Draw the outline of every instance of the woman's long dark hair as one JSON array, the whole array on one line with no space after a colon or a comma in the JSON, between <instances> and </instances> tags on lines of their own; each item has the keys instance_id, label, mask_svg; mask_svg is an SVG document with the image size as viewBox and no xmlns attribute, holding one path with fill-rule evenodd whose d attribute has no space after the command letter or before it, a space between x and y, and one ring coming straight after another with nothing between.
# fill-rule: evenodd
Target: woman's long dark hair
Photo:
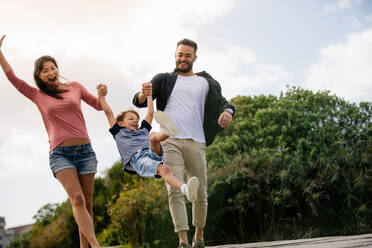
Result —
<instances>
[{"instance_id":1,"label":"woman's long dark hair","mask_svg":"<svg viewBox=\"0 0 372 248\"><path fill-rule=\"evenodd\" d=\"M33 74L35 82L38 88L44 93L48 95L57 99L63 99L63 97L59 95L60 93L65 92L68 90L64 90L58 89L58 85L46 83L42 81L42 80L39 76L43 68L43 64L46 62L52 62L56 67L58 70L58 66L56 60L52 57L47 55L39 58L35 61L34 70L34 74Z\"/></svg>"}]
</instances>

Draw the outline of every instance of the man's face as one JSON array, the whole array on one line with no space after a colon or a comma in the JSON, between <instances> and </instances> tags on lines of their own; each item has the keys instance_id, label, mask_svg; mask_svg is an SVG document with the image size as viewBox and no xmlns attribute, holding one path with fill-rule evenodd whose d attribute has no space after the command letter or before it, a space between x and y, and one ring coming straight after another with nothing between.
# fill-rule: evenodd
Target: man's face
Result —
<instances>
[{"instance_id":1,"label":"man's face","mask_svg":"<svg viewBox=\"0 0 372 248\"><path fill-rule=\"evenodd\" d=\"M189 46L180 44L178 47L177 47L175 55L175 59L177 72L186 73L191 71L193 66L193 64L197 57L193 48Z\"/></svg>"}]
</instances>

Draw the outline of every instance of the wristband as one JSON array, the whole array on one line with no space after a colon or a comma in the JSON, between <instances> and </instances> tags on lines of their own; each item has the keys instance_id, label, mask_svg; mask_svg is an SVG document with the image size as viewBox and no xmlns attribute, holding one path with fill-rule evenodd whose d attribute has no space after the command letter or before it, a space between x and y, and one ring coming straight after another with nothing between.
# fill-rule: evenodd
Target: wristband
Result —
<instances>
[{"instance_id":1,"label":"wristband","mask_svg":"<svg viewBox=\"0 0 372 248\"><path fill-rule=\"evenodd\" d=\"M227 108L223 110L225 111L229 111L227 112L231 113L232 116L234 112L232 109L228 108Z\"/></svg>"}]
</instances>

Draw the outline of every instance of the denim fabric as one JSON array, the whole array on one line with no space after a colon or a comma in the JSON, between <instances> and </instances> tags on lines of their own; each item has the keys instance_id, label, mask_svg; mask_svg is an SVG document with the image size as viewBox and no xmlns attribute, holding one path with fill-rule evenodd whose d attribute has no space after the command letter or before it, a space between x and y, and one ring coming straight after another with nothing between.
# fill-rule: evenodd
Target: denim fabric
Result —
<instances>
[{"instance_id":1,"label":"denim fabric","mask_svg":"<svg viewBox=\"0 0 372 248\"><path fill-rule=\"evenodd\" d=\"M130 161L131 164L135 169L138 174L143 177L150 177L161 178L157 173L157 168L159 164L163 163L163 155L164 153L162 147L161 149L161 154L160 156L151 149L146 149L138 152L134 155L132 157Z\"/></svg>"},{"instance_id":2,"label":"denim fabric","mask_svg":"<svg viewBox=\"0 0 372 248\"><path fill-rule=\"evenodd\" d=\"M58 146L51 151L50 150L49 156L50 166L54 176L58 172L65 169L71 168L76 169L79 175L89 174L93 173L94 175L97 171L97 162L96 155L90 143L88 144L73 146Z\"/></svg>"}]
</instances>

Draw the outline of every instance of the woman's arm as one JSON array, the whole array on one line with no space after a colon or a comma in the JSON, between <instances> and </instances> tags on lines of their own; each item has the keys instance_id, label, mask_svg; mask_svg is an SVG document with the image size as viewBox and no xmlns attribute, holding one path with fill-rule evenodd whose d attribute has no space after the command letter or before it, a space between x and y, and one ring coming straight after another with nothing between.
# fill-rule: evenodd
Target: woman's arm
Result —
<instances>
[{"instance_id":1,"label":"woman's arm","mask_svg":"<svg viewBox=\"0 0 372 248\"><path fill-rule=\"evenodd\" d=\"M98 98L91 94L84 86L77 82L73 82L81 88L81 99L89 105L96 109L100 111L103 110Z\"/></svg>"},{"instance_id":2,"label":"woman's arm","mask_svg":"<svg viewBox=\"0 0 372 248\"><path fill-rule=\"evenodd\" d=\"M1 50L3 41L4 41L5 36L4 34L0 40L0 64L2 68L8 79L18 91L28 98L33 101L35 96L39 91L35 88L29 85L25 82L17 77L14 73L12 69Z\"/></svg>"}]
</instances>

